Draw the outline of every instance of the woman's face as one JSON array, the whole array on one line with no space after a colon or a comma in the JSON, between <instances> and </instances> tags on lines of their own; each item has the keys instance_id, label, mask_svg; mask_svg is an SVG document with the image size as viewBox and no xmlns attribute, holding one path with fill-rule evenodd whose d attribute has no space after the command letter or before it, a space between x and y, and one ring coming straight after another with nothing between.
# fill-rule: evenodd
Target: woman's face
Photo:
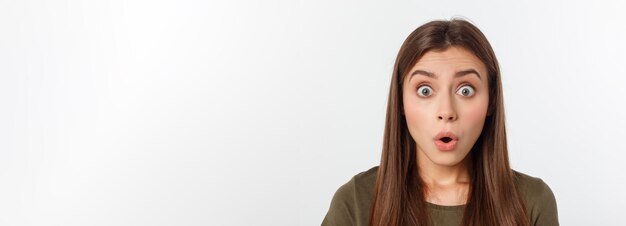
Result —
<instances>
[{"instance_id":1,"label":"woman's face","mask_svg":"<svg viewBox=\"0 0 626 226\"><path fill-rule=\"evenodd\" d=\"M403 111L406 117L408 129L417 146L417 156L420 164L433 164L441 166L456 166L465 158L481 134L486 116L489 102L487 73L485 65L472 53L460 47L451 47L443 51L430 51L425 53L408 73L403 85ZM446 136L453 139L439 139L438 135Z\"/></svg>"}]
</instances>

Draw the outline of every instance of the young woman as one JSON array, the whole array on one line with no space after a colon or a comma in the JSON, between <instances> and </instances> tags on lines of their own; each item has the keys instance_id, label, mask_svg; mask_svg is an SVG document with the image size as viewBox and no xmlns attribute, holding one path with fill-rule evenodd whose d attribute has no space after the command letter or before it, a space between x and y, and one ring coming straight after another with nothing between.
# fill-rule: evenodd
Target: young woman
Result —
<instances>
[{"instance_id":1,"label":"young woman","mask_svg":"<svg viewBox=\"0 0 626 226\"><path fill-rule=\"evenodd\" d=\"M432 21L421 26L408 36L397 55L390 87L383 147L380 165L358 174L336 191L322 225L373 225L377 226L420 225L526 226L532 225L551 226L558 225L556 202L551 189L540 179L512 170L508 159L502 89L498 62L488 41L478 28L466 21L456 19L449 21Z\"/></svg>"}]
</instances>

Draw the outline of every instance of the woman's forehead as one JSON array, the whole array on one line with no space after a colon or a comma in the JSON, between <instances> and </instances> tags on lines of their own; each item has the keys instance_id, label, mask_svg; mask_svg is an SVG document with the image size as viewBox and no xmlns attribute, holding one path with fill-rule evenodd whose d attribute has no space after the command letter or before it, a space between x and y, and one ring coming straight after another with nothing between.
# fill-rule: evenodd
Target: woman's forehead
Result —
<instances>
[{"instance_id":1,"label":"woman's forehead","mask_svg":"<svg viewBox=\"0 0 626 226\"><path fill-rule=\"evenodd\" d=\"M486 68L482 61L471 52L459 47L451 47L444 50L434 51L429 51L422 55L413 67L411 72L417 69L426 69L440 71L440 72L449 71L455 72L461 70L465 70L472 68L482 73L486 73Z\"/></svg>"},{"instance_id":2,"label":"woman's forehead","mask_svg":"<svg viewBox=\"0 0 626 226\"><path fill-rule=\"evenodd\" d=\"M444 50L430 51L426 52L416 63L405 76L404 83L410 83L414 77L426 77L432 79L438 79L442 77L448 78L453 80L463 78L473 77L483 84L488 85L488 75L485 64L475 55L471 52L463 48L453 46Z\"/></svg>"}]
</instances>

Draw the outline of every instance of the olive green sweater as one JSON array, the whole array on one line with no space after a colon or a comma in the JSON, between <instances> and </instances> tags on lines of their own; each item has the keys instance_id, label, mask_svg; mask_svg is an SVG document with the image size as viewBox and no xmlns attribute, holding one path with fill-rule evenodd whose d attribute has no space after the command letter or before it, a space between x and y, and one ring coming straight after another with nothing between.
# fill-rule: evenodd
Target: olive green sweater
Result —
<instances>
[{"instance_id":1,"label":"olive green sweater","mask_svg":"<svg viewBox=\"0 0 626 226\"><path fill-rule=\"evenodd\" d=\"M333 196L329 209L322 223L322 226L365 226L369 224L369 218L371 202L373 197L374 187L377 175L378 165L368 170L355 175L352 179L340 187ZM529 176L514 170L515 185L525 201L526 211L531 224L535 226L555 226L559 225L555 198L550 188L541 179ZM434 226L460 225L465 205L453 206L443 206L430 203L426 203Z\"/></svg>"}]
</instances>

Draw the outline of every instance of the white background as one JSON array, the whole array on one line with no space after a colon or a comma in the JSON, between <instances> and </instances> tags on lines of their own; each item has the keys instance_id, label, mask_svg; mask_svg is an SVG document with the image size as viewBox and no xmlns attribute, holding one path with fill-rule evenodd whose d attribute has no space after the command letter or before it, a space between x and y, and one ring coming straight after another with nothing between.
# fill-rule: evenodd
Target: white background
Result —
<instances>
[{"instance_id":1,"label":"white background","mask_svg":"<svg viewBox=\"0 0 626 226\"><path fill-rule=\"evenodd\" d=\"M433 19L468 18L487 35L501 63L511 161L514 169L543 179L550 185L557 199L561 225L626 225L624 213L626 170L624 147L626 72L626 16L623 3L604 1L523 2L469 1L271 1L67 1L0 0L0 225L320 225L336 189L357 173L379 164L390 76L397 51L408 34L420 25Z\"/></svg>"}]
</instances>

